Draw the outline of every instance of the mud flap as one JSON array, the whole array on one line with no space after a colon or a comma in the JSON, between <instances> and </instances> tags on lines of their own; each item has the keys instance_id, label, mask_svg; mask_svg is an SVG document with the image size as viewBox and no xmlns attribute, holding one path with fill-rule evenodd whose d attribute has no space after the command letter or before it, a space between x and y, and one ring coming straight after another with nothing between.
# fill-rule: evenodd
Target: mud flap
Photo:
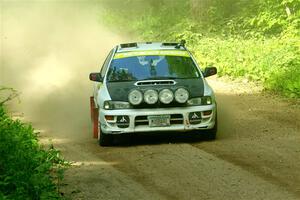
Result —
<instances>
[{"instance_id":1,"label":"mud flap","mask_svg":"<svg viewBox=\"0 0 300 200\"><path fill-rule=\"evenodd\" d=\"M93 129L93 138L98 138L98 108L96 108L94 100L94 98L92 95L90 98L90 106L91 118Z\"/></svg>"}]
</instances>

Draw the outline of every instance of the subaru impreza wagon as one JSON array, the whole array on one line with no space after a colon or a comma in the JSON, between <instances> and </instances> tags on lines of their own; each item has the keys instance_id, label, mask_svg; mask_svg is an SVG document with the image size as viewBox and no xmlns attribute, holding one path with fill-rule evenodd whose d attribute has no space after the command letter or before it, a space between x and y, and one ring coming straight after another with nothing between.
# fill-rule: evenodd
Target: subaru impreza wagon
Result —
<instances>
[{"instance_id":1,"label":"subaru impreza wagon","mask_svg":"<svg viewBox=\"0 0 300 200\"><path fill-rule=\"evenodd\" d=\"M146 133L153 132L187 131L204 132L212 139L216 138L217 126L217 106L213 90L208 84L205 78L217 73L216 67L207 67L203 69L198 65L190 51L185 46L185 41L178 43L151 43L153 42L120 44L111 50L99 72L90 74L90 80L95 81L93 94L90 98L94 137L98 139L101 146L111 145L114 135L121 134L140 132Z\"/></svg>"}]
</instances>

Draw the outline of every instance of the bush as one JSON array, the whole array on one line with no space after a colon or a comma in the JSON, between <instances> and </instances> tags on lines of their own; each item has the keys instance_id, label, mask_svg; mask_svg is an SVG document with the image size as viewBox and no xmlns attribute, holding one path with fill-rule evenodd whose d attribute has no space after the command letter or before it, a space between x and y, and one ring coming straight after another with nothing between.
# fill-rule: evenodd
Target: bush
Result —
<instances>
[{"instance_id":1,"label":"bush","mask_svg":"<svg viewBox=\"0 0 300 200\"><path fill-rule=\"evenodd\" d=\"M67 164L60 156L59 152L53 148L46 150L38 143L37 135L35 134L31 125L25 124L18 120L13 120L6 114L2 105L0 107L0 186L0 199L59 199L60 197L57 191L57 186L54 182L61 179L64 168Z\"/></svg>"}]
</instances>

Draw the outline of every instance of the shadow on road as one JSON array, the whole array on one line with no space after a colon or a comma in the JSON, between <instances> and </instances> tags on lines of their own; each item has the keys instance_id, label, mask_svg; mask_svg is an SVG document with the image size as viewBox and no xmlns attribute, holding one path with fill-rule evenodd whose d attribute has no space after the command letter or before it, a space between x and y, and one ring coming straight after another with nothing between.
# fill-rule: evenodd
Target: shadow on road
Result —
<instances>
[{"instance_id":1,"label":"shadow on road","mask_svg":"<svg viewBox=\"0 0 300 200\"><path fill-rule=\"evenodd\" d=\"M166 132L144 133L139 133L133 134L119 135L115 136L113 144L115 146L121 146L125 147L129 146L150 145L168 144L173 143L197 143L205 141L209 141L208 133L204 131L198 132L193 131L191 132Z\"/></svg>"}]
</instances>

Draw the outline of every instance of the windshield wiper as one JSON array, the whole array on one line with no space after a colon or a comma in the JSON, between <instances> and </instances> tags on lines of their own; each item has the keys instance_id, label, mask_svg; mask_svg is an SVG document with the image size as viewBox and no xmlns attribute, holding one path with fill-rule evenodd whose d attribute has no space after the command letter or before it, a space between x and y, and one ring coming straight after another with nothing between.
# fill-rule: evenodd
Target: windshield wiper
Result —
<instances>
[{"instance_id":1,"label":"windshield wiper","mask_svg":"<svg viewBox=\"0 0 300 200\"><path fill-rule=\"evenodd\" d=\"M125 82L138 81L135 79L133 80L108 80L108 82Z\"/></svg>"}]
</instances>

